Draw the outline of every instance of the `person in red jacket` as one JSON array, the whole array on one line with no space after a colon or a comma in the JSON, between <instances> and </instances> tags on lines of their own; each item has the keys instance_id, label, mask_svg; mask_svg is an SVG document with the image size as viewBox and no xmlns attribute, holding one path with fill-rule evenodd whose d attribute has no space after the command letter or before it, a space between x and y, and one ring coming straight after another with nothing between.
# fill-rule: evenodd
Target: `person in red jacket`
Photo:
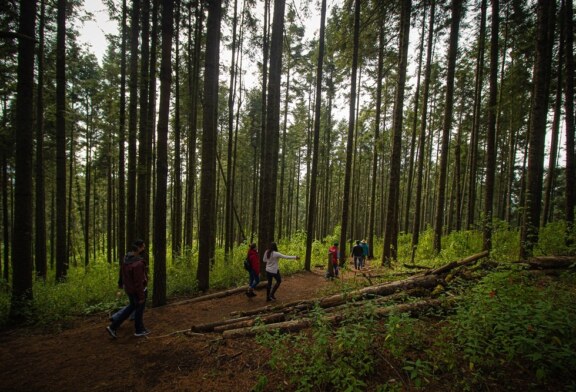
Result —
<instances>
[{"instance_id":1,"label":"person in red jacket","mask_svg":"<svg viewBox=\"0 0 576 392\"><path fill-rule=\"evenodd\" d=\"M130 301L129 305L120 311L120 312L112 322L106 329L112 338L117 338L117 330L120 326L130 315L135 310L135 336L146 336L150 332L144 327L143 316L147 293L147 268L142 254L145 248L145 244L143 240L135 240L131 247L131 251L127 253L121 266L121 275L123 287Z\"/></svg>"},{"instance_id":2,"label":"person in red jacket","mask_svg":"<svg viewBox=\"0 0 576 392\"><path fill-rule=\"evenodd\" d=\"M329 268L327 275L328 278L337 277L339 276L338 262L339 256L339 251L338 246L339 244L336 240L331 247L329 249L329 262L331 262L332 268L333 273L331 274Z\"/></svg>"},{"instance_id":3,"label":"person in red jacket","mask_svg":"<svg viewBox=\"0 0 576 392\"><path fill-rule=\"evenodd\" d=\"M249 288L246 294L249 297L253 297L257 295L254 291L260 280L259 276L260 274L260 260L257 248L255 243L251 243L249 248L247 257L249 261L250 265L249 274Z\"/></svg>"}]
</instances>

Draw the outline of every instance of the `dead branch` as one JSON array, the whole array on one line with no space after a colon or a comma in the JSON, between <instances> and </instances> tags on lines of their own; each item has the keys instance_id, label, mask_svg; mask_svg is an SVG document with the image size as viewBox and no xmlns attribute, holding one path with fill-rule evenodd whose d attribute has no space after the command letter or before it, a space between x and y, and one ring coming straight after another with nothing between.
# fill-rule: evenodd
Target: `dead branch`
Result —
<instances>
[{"instance_id":1,"label":"dead branch","mask_svg":"<svg viewBox=\"0 0 576 392\"><path fill-rule=\"evenodd\" d=\"M311 326L314 321L310 318L300 319L252 327L248 327L229 330L223 332L223 338L228 339L253 336L260 333L269 332L277 330L284 332L296 332ZM409 312L412 314L417 314L430 308L438 307L442 304L440 300L428 300L407 304L395 305L376 310L375 317L385 317L394 312L402 313ZM341 322L345 316L341 314L337 314L324 317L324 321L328 323L333 324Z\"/></svg>"},{"instance_id":2,"label":"dead branch","mask_svg":"<svg viewBox=\"0 0 576 392\"><path fill-rule=\"evenodd\" d=\"M170 304L168 305L170 306L187 304L205 301L215 299L221 298L239 293L243 293L248 290L248 286L242 286L237 288L221 291L214 293L193 298ZM262 282L258 284L257 288L262 288L266 286L267 282Z\"/></svg>"},{"instance_id":3,"label":"dead branch","mask_svg":"<svg viewBox=\"0 0 576 392\"><path fill-rule=\"evenodd\" d=\"M476 261L485 257L488 257L489 253L488 251L483 251L483 252L470 256L461 260L452 262L441 267L428 271L424 274L429 275L436 275L445 273L455 268L470 264Z\"/></svg>"}]
</instances>

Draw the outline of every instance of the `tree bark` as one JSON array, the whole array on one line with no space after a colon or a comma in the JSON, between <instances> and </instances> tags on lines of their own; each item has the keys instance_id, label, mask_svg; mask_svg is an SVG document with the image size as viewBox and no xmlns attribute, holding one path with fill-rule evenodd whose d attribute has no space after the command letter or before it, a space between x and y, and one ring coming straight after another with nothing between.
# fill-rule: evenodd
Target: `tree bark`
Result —
<instances>
[{"instance_id":1,"label":"tree bark","mask_svg":"<svg viewBox=\"0 0 576 392\"><path fill-rule=\"evenodd\" d=\"M462 4L462 0L453 0L452 5L452 18L447 62L448 62L447 70L446 99L442 132L440 159L439 167L440 173L438 182L435 221L434 249L438 254L441 250L441 239L443 232L443 227L445 203L445 188L447 176L447 171L449 139L453 120L454 82L456 60L458 51L458 41Z\"/></svg>"},{"instance_id":2,"label":"tree bark","mask_svg":"<svg viewBox=\"0 0 576 392\"><path fill-rule=\"evenodd\" d=\"M473 126L470 138L470 150L468 162L469 172L468 178L467 207L467 219L466 223L468 231L472 228L475 218L476 192L477 154L478 146L477 148L480 130L482 90L484 70L485 40L487 5L487 0L482 0L481 7L481 18L478 42L478 52L476 60L475 90L474 95Z\"/></svg>"},{"instance_id":3,"label":"tree bark","mask_svg":"<svg viewBox=\"0 0 576 392\"><path fill-rule=\"evenodd\" d=\"M175 67L174 74L175 72L174 94L175 96L174 119L174 190L171 222L172 234L172 257L174 261L181 253L182 241L182 187L181 180L182 175L181 167L182 163L181 158L181 134L180 101L180 47L179 43L180 37L180 28L181 0L176 0L175 26Z\"/></svg>"},{"instance_id":4,"label":"tree bark","mask_svg":"<svg viewBox=\"0 0 576 392\"><path fill-rule=\"evenodd\" d=\"M497 148L496 147L496 127L498 87L498 61L499 19L499 0L492 0L491 33L490 66L490 72L489 81L490 85L488 109L488 115L486 163L486 185L484 212L483 238L484 250L490 251L492 247L492 222L494 210L494 192Z\"/></svg>"},{"instance_id":5,"label":"tree bark","mask_svg":"<svg viewBox=\"0 0 576 392\"><path fill-rule=\"evenodd\" d=\"M396 259L395 246L393 250L393 245L397 243L398 230L397 228L398 222L399 192L401 169L401 148L403 124L403 111L407 68L407 64L409 41L409 36L412 0L402 0L402 6L400 20L399 57L398 70L398 76L396 88L396 94L393 113L392 136L392 149L390 167L390 175L388 189L388 198L386 210L386 224L384 236L384 245L382 257L382 265L389 265L392 259Z\"/></svg>"},{"instance_id":6,"label":"tree bark","mask_svg":"<svg viewBox=\"0 0 576 392\"><path fill-rule=\"evenodd\" d=\"M321 111L322 86L323 74L324 43L325 33L326 7L326 0L322 0L321 7L321 16L320 29L319 46L316 75L315 110L312 164L310 195L310 202L308 208L307 237L306 242L305 269L310 272L311 262L312 245L314 234L314 228L316 220L317 188L318 165L319 157L318 157L320 133Z\"/></svg>"},{"instance_id":7,"label":"tree bark","mask_svg":"<svg viewBox=\"0 0 576 392\"><path fill-rule=\"evenodd\" d=\"M132 0L131 28L130 35L130 59L129 82L129 94L130 98L129 107L128 140L128 169L127 188L126 215L124 224L126 228L126 244L122 244L124 249L121 254L125 252L127 245L136 239L136 190L137 166L136 145L138 118L137 108L138 102L138 56L140 9L140 0Z\"/></svg>"},{"instance_id":8,"label":"tree bark","mask_svg":"<svg viewBox=\"0 0 576 392\"><path fill-rule=\"evenodd\" d=\"M127 42L127 7L126 0L122 0L122 7L121 38L120 90L119 113L118 144L118 187L117 242L117 254L120 255L124 254L126 247L126 191L125 166L125 149L126 117L126 70L127 56L126 52Z\"/></svg>"},{"instance_id":9,"label":"tree bark","mask_svg":"<svg viewBox=\"0 0 576 392\"><path fill-rule=\"evenodd\" d=\"M419 241L420 227L422 204L422 194L424 182L423 176L426 145L426 131L428 108L428 101L431 76L431 63L433 47L435 13L436 5L434 0L432 0L430 6L430 18L428 27L427 48L426 63L424 80L422 104L422 110L420 126L419 143L419 155L418 160L416 194L412 240L412 247L417 246Z\"/></svg>"},{"instance_id":10,"label":"tree bark","mask_svg":"<svg viewBox=\"0 0 576 392\"><path fill-rule=\"evenodd\" d=\"M199 250L197 274L199 289L205 292L209 287L209 274L210 266L214 263L216 231L216 185L217 173L216 169L218 116L218 89L219 67L220 31L221 17L221 0L213 0L208 2L207 37L205 60L204 85L204 105L203 118L201 180L200 199L201 204L199 230Z\"/></svg>"},{"instance_id":11,"label":"tree bark","mask_svg":"<svg viewBox=\"0 0 576 392\"><path fill-rule=\"evenodd\" d=\"M12 296L10 310L10 319L22 323L31 310L33 297L32 289L33 285L32 279L33 261L32 249L33 231L33 197L32 193L33 185L33 119L30 113L30 104L33 100L34 78L34 47L36 42L32 39L20 38L18 44L17 90L16 101L16 112L15 191L15 198L12 266L13 270L12 281ZM36 0L22 0L20 4L20 11L18 33L24 36L35 37L36 9Z\"/></svg>"},{"instance_id":12,"label":"tree bark","mask_svg":"<svg viewBox=\"0 0 576 392\"><path fill-rule=\"evenodd\" d=\"M144 240L147 244L150 235L149 230L149 207L148 191L150 184L150 173L147 166L149 155L153 153L148 147L148 134L152 129L148 116L148 100L150 61L150 0L140 0L142 5L141 14L141 43L140 64L139 93L139 115L138 144L137 170L136 181L136 202L135 237Z\"/></svg>"},{"instance_id":13,"label":"tree bark","mask_svg":"<svg viewBox=\"0 0 576 392\"><path fill-rule=\"evenodd\" d=\"M166 219L167 197L168 158L167 154L170 101L172 65L171 57L173 33L173 10L174 0L162 0L162 52L160 77L161 83L158 122L157 161L156 167L157 181L156 196L154 210L154 276L153 283L154 287L152 300L153 306L160 306L166 304Z\"/></svg>"},{"instance_id":14,"label":"tree bark","mask_svg":"<svg viewBox=\"0 0 576 392\"><path fill-rule=\"evenodd\" d=\"M46 193L45 188L44 151L44 77L45 21L45 0L41 0L41 7L39 25L39 45L37 57L38 57L38 86L36 116L36 167L35 218L35 256L36 276L45 281L47 276L46 218L45 211L45 201Z\"/></svg>"},{"instance_id":15,"label":"tree bark","mask_svg":"<svg viewBox=\"0 0 576 392\"><path fill-rule=\"evenodd\" d=\"M280 97L283 43L285 0L275 0L271 40L270 61L266 121L266 132L262 135L265 140L264 157L261 163L261 194L259 218L258 248L262 250L267 249L274 237L277 185L279 142Z\"/></svg>"},{"instance_id":16,"label":"tree bark","mask_svg":"<svg viewBox=\"0 0 576 392\"><path fill-rule=\"evenodd\" d=\"M197 3L195 10L194 45L192 60L189 58L188 63L190 103L188 119L189 132L188 139L188 161L187 188L185 216L184 239L184 243L187 249L191 249L193 242L194 204L196 176L196 150L197 128L198 102L200 62L202 23L202 10L201 3ZM189 41L188 50L192 52L192 46ZM189 31L189 35L192 35L192 31Z\"/></svg>"},{"instance_id":17,"label":"tree bark","mask_svg":"<svg viewBox=\"0 0 576 392\"><path fill-rule=\"evenodd\" d=\"M539 0L537 6L537 16L538 20L536 42L536 55L533 74L533 81L532 106L529 136L528 164L526 188L526 200L524 218L521 229L520 257L524 259L531 256L533 248L538 242L541 207L544 151L544 146L549 98L551 59L551 49L553 41L555 1Z\"/></svg>"},{"instance_id":18,"label":"tree bark","mask_svg":"<svg viewBox=\"0 0 576 392\"><path fill-rule=\"evenodd\" d=\"M56 197L56 280L60 281L66 278L68 263L68 250L66 229L67 225L66 174L66 121L65 117L66 107L66 50L65 46L66 38L66 14L67 0L58 0L58 15L57 42L56 77L57 81L56 92L56 182L57 186Z\"/></svg>"},{"instance_id":19,"label":"tree bark","mask_svg":"<svg viewBox=\"0 0 576 392\"><path fill-rule=\"evenodd\" d=\"M574 224L574 220L576 197L576 161L575 138L574 101L574 50L573 11L573 2L570 0L565 3L565 10L566 14L564 18L565 28L565 47L565 66L566 74L564 86L565 90L565 102L566 146L566 196L565 217L568 227L568 233L572 230ZM567 234L566 240L569 245L573 243L572 235Z\"/></svg>"},{"instance_id":20,"label":"tree bark","mask_svg":"<svg viewBox=\"0 0 576 392\"><path fill-rule=\"evenodd\" d=\"M355 121L356 89L358 62L360 23L360 0L355 0L353 46L352 68L351 75L351 83L349 107L349 118L347 140L344 186L343 193L341 223L340 250L340 265L344 266L347 256L346 248L348 223L350 208L349 204L350 200L351 187L352 165L353 141L355 126Z\"/></svg>"}]
</instances>

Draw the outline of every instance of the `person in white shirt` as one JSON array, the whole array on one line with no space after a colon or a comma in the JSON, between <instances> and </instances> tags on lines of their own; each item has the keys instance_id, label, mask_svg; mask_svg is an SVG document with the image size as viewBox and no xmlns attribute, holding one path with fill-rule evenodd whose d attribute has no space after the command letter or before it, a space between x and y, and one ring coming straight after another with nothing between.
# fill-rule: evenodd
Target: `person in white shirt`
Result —
<instances>
[{"instance_id":1,"label":"person in white shirt","mask_svg":"<svg viewBox=\"0 0 576 392\"><path fill-rule=\"evenodd\" d=\"M284 255L278 252L277 244L275 242L271 242L269 249L265 253L264 257L264 261L266 264L267 286L267 297L266 301L268 302L276 300L275 296L275 292L276 292L281 283L281 279L278 262L280 258L287 259L293 259L297 260L300 258L297 256L292 256ZM276 282L273 288L272 286L272 281L274 278Z\"/></svg>"}]
</instances>

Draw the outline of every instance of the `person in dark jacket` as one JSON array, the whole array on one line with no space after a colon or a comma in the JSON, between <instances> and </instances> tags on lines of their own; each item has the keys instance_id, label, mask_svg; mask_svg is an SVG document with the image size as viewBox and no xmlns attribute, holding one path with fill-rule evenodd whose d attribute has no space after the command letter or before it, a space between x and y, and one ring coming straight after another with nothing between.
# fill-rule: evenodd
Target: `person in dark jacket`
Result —
<instances>
[{"instance_id":1,"label":"person in dark jacket","mask_svg":"<svg viewBox=\"0 0 576 392\"><path fill-rule=\"evenodd\" d=\"M120 326L130 315L135 310L135 336L145 336L150 332L144 327L143 316L147 293L147 268L144 259L141 255L145 248L145 244L143 240L135 240L131 247L131 251L127 253L121 266L121 277L123 287L129 299L130 304L122 310L106 329L112 338L117 338L117 330Z\"/></svg>"},{"instance_id":2,"label":"person in dark jacket","mask_svg":"<svg viewBox=\"0 0 576 392\"><path fill-rule=\"evenodd\" d=\"M251 243L249 248L247 257L250 265L249 276L249 288L246 294L249 297L253 297L257 295L254 290L259 283L260 279L260 260L256 244L255 243Z\"/></svg>"},{"instance_id":3,"label":"person in dark jacket","mask_svg":"<svg viewBox=\"0 0 576 392\"><path fill-rule=\"evenodd\" d=\"M361 244L360 240L356 240L356 244L352 249L352 253L351 255L353 258L354 265L356 270L362 269L363 263L363 255L364 251L361 245Z\"/></svg>"}]
</instances>

